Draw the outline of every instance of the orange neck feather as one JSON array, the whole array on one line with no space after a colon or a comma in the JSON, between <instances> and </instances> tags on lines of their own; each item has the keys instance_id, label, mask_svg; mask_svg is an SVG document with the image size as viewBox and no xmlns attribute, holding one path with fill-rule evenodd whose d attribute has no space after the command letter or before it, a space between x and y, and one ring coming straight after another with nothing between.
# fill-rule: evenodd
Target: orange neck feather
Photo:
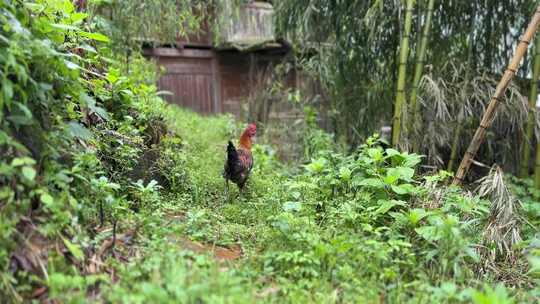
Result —
<instances>
[{"instance_id":1,"label":"orange neck feather","mask_svg":"<svg viewBox=\"0 0 540 304\"><path fill-rule=\"evenodd\" d=\"M252 144L251 137L246 133L248 132L244 132L240 138L239 143L240 147L245 149L247 150L251 150Z\"/></svg>"}]
</instances>

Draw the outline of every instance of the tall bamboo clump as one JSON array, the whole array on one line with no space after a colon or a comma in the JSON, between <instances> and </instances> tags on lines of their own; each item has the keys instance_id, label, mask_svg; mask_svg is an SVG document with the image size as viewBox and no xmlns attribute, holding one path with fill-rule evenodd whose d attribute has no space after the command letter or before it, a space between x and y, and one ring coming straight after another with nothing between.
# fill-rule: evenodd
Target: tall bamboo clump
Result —
<instances>
[{"instance_id":1,"label":"tall bamboo clump","mask_svg":"<svg viewBox=\"0 0 540 304\"><path fill-rule=\"evenodd\" d=\"M427 51L427 46L429 38L429 34L431 29L431 23L435 4L435 0L429 0L426 12L426 16L425 23L423 27L420 42L417 48L416 64L414 76L411 91L410 105L410 109L411 113L410 118L408 125L408 130L410 133L417 124L417 120L420 115L420 108L417 102L418 96L418 90L420 82L422 77L425 64L425 59ZM413 146L417 147L418 145L416 140L416 144ZM415 147L414 150L418 150Z\"/></svg>"},{"instance_id":2,"label":"tall bamboo clump","mask_svg":"<svg viewBox=\"0 0 540 304\"><path fill-rule=\"evenodd\" d=\"M458 150L461 137L461 133L463 132L463 126L466 114L465 112L466 108L462 107L461 108L458 113L451 148L450 157L447 168L448 171L452 172L458 157ZM473 16L470 22L470 27L468 40L467 59L467 65L472 68L472 64L474 53L473 45L474 41L474 30L476 26L476 14L472 14ZM471 73L471 69L469 68L465 70L465 84L470 82ZM469 96L468 90L462 91L465 96ZM475 7L473 5L473 11L475 11Z\"/></svg>"},{"instance_id":3,"label":"tall bamboo clump","mask_svg":"<svg viewBox=\"0 0 540 304\"><path fill-rule=\"evenodd\" d=\"M518 69L521 61L527 51L528 46L540 24L540 6L538 6L534 15L518 45L515 53L509 65L497 87L495 93L491 99L478 128L463 158L453 181L454 186L462 183L480 147L483 143L488 129L492 124L495 117L496 111L510 83ZM537 165L535 169L540 169L540 151L537 151ZM536 170L539 174L534 178L538 177L539 186L540 184L540 171Z\"/></svg>"},{"instance_id":4,"label":"tall bamboo clump","mask_svg":"<svg viewBox=\"0 0 540 304\"><path fill-rule=\"evenodd\" d=\"M406 97L405 90L406 80L407 64L409 52L409 46L412 24L412 20L414 1L416 0L407 0L406 5L406 9L404 31L400 46L399 68L398 73L398 77L396 97L394 107L394 112L392 132L392 145L395 146L399 143L401 130L402 116L402 110L406 105Z\"/></svg>"},{"instance_id":5,"label":"tall bamboo clump","mask_svg":"<svg viewBox=\"0 0 540 304\"><path fill-rule=\"evenodd\" d=\"M540 142L537 144L535 164L534 177L534 183L536 188L539 189L540 189Z\"/></svg>"},{"instance_id":6,"label":"tall bamboo clump","mask_svg":"<svg viewBox=\"0 0 540 304\"><path fill-rule=\"evenodd\" d=\"M537 140L536 155L535 164L534 177L535 183L535 187L538 189L540 189L540 141ZM536 82L535 85L536 87Z\"/></svg>"},{"instance_id":7,"label":"tall bamboo clump","mask_svg":"<svg viewBox=\"0 0 540 304\"><path fill-rule=\"evenodd\" d=\"M535 109L538 91L538 80L540 76L540 37L537 37L536 39L534 59L532 75L530 86L529 102L528 115L528 119L526 129L526 136L523 143L522 158L520 176L524 178L529 176L529 164L531 151L531 144L533 140L535 121L535 115L534 109ZM535 165L535 177L537 169Z\"/></svg>"}]
</instances>

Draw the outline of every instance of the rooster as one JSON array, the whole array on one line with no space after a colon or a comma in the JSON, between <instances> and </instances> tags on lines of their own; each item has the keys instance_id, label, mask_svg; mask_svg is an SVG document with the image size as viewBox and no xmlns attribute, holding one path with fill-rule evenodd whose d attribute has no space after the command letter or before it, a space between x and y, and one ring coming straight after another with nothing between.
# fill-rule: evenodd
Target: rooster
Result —
<instances>
[{"instance_id":1,"label":"rooster","mask_svg":"<svg viewBox=\"0 0 540 304\"><path fill-rule=\"evenodd\" d=\"M256 125L251 122L242 134L239 141L239 146L237 149L230 140L228 143L227 150L227 158L225 162L223 176L225 178L226 186L226 192L228 193L229 180L237 184L240 192L242 192L242 190L249 177L253 164L253 158L251 150L252 144L252 139L256 134Z\"/></svg>"}]
</instances>

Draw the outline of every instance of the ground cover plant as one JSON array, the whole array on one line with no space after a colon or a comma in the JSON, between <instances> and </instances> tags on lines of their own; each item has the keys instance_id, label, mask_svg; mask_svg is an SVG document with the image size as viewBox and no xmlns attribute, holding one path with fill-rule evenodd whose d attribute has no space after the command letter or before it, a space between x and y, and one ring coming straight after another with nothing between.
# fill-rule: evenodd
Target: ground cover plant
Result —
<instances>
[{"instance_id":1,"label":"ground cover plant","mask_svg":"<svg viewBox=\"0 0 540 304\"><path fill-rule=\"evenodd\" d=\"M539 194L530 180L507 177L497 168L470 189L447 186L452 174L446 171L426 172L419 167L425 156L391 149L375 134L350 151L339 146L307 116L304 123L303 160L293 166L284 164L276 157L279 147L260 142L254 146L255 167L244 195L225 194L222 172L227 140L236 138L246 125L226 115L206 117L163 103L155 86L155 67L137 54L131 58L132 68L126 73L121 62L110 49L107 36L96 31L70 1L45 0L32 2L0 1L0 110L0 300L9 303L49 301L63 303L400 303L530 303L539 301L540 247L537 233L540 222Z\"/></svg>"}]
</instances>

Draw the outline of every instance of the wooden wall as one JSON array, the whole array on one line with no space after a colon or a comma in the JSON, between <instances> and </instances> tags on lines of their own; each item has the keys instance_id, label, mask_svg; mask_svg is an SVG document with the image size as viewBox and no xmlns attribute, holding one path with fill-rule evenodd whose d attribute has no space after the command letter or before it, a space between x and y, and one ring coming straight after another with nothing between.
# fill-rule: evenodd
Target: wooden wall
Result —
<instances>
[{"instance_id":1,"label":"wooden wall","mask_svg":"<svg viewBox=\"0 0 540 304\"><path fill-rule=\"evenodd\" d=\"M247 99L250 93L251 85L249 77L250 67L250 55L237 52L229 52L221 52L217 54L219 70L219 76L221 83L221 100L223 112L232 113L239 118L242 114L242 105Z\"/></svg>"},{"instance_id":2,"label":"wooden wall","mask_svg":"<svg viewBox=\"0 0 540 304\"><path fill-rule=\"evenodd\" d=\"M269 3L261 1L252 1L242 6L239 10L233 10L230 6L226 6L222 13L221 35L220 39L222 43L229 44L256 44L275 40L275 32L273 18L273 6Z\"/></svg>"},{"instance_id":3,"label":"wooden wall","mask_svg":"<svg viewBox=\"0 0 540 304\"><path fill-rule=\"evenodd\" d=\"M144 54L149 57L156 59L158 64L165 68L165 74L161 76L158 82L158 86L159 90L168 91L173 94L163 97L170 102L191 109L200 113L218 113L222 111L221 93L219 74L219 69L215 55L213 50L189 49L161 48L145 49Z\"/></svg>"}]
</instances>

